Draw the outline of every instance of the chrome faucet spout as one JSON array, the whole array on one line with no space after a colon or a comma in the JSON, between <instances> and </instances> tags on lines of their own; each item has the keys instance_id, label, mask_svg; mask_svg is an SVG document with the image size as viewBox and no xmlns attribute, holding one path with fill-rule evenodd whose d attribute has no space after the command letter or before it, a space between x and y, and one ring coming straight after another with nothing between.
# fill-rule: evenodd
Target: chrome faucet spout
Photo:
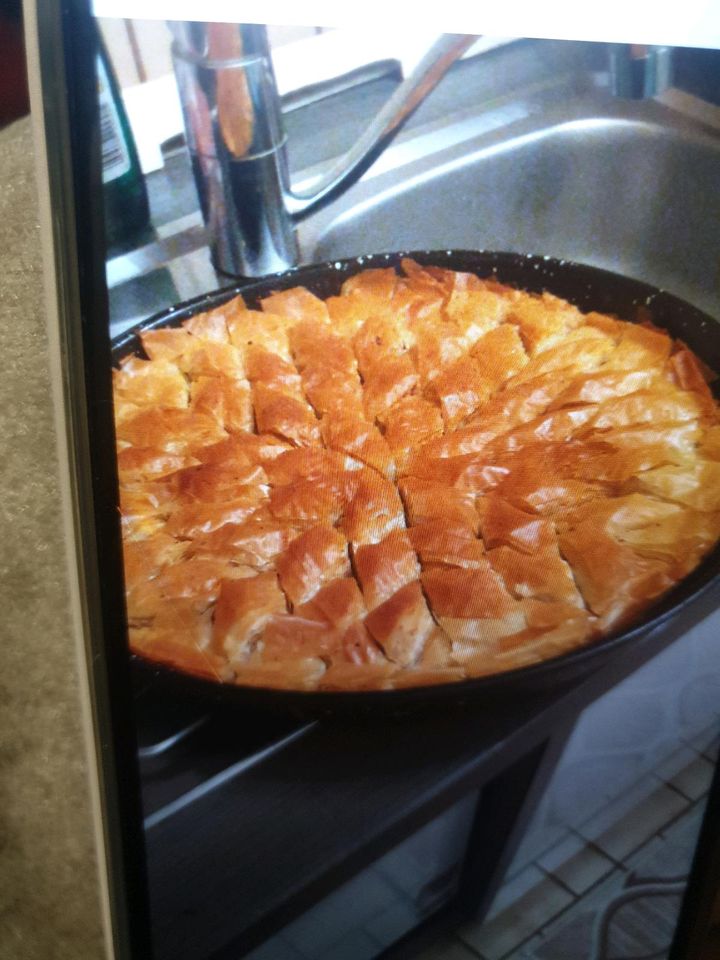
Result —
<instances>
[{"instance_id":1,"label":"chrome faucet spout","mask_svg":"<svg viewBox=\"0 0 720 960\"><path fill-rule=\"evenodd\" d=\"M304 193L290 192L285 203L289 213L298 220L314 212L337 197L361 176L373 164L452 65L476 40L476 36L444 34L434 43L411 73L390 98L378 115L347 154L339 159L323 177Z\"/></svg>"},{"instance_id":2,"label":"chrome faucet spout","mask_svg":"<svg viewBox=\"0 0 720 960\"><path fill-rule=\"evenodd\" d=\"M340 195L370 167L452 65L477 39L470 35L441 35L346 155L341 158L305 192L291 190L279 98L265 28L251 25L197 23L170 23L173 39L173 57L194 174L216 269L232 276L255 277L287 269L301 260L294 225Z\"/></svg>"}]
</instances>

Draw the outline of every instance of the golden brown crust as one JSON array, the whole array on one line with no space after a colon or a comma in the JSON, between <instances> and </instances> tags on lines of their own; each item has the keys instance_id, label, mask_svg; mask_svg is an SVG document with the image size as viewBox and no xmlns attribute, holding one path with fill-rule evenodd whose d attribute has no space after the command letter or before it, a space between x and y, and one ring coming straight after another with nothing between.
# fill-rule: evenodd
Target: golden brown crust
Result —
<instances>
[{"instance_id":1,"label":"golden brown crust","mask_svg":"<svg viewBox=\"0 0 720 960\"><path fill-rule=\"evenodd\" d=\"M420 572L417 556L407 532L403 530L394 530L376 544L369 544L356 547L353 552L354 571L362 590L367 610L373 610L405 585L417 579Z\"/></svg>"},{"instance_id":2,"label":"golden brown crust","mask_svg":"<svg viewBox=\"0 0 720 960\"><path fill-rule=\"evenodd\" d=\"M270 295L253 311L238 297L175 328L147 331L141 338L147 359L128 357L114 374L124 556L131 648L145 657L222 682L283 689L374 690L456 682L552 658L630 622L695 567L720 538L720 416L708 382L713 376L690 350L648 322L638 324L580 310L551 294L530 294L466 273L404 261L400 274L392 268L367 270L345 281L340 295L324 301L300 287Z\"/></svg>"},{"instance_id":3,"label":"golden brown crust","mask_svg":"<svg viewBox=\"0 0 720 960\"><path fill-rule=\"evenodd\" d=\"M337 578L346 576L350 571L347 544L343 536L329 526L320 525L311 528L292 541L285 552L278 558L276 566L282 587L293 607L305 603L312 598L322 585Z\"/></svg>"}]
</instances>

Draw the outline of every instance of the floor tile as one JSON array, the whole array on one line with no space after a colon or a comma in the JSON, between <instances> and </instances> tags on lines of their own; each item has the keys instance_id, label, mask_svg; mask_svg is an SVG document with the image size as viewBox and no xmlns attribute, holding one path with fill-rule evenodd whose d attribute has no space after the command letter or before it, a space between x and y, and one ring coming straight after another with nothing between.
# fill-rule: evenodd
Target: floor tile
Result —
<instances>
[{"instance_id":1,"label":"floor tile","mask_svg":"<svg viewBox=\"0 0 720 960\"><path fill-rule=\"evenodd\" d=\"M487 912L485 920L487 922L519 900L522 896L542 882L544 878L543 872L536 865L530 865L504 882L498 891L494 900Z\"/></svg>"},{"instance_id":2,"label":"floor tile","mask_svg":"<svg viewBox=\"0 0 720 960\"><path fill-rule=\"evenodd\" d=\"M452 937L445 937L428 947L414 959L417 960L478 960L478 954L471 949L456 938Z\"/></svg>"},{"instance_id":3,"label":"floor tile","mask_svg":"<svg viewBox=\"0 0 720 960\"><path fill-rule=\"evenodd\" d=\"M676 750L666 758L656 765L652 771L654 776L664 782L668 782L675 776L688 766L699 756L700 753L687 744L683 744Z\"/></svg>"},{"instance_id":4,"label":"floor tile","mask_svg":"<svg viewBox=\"0 0 720 960\"><path fill-rule=\"evenodd\" d=\"M536 860L536 865L546 872L553 872L587 844L585 840L569 829L564 832L561 839L543 852Z\"/></svg>"},{"instance_id":5,"label":"floor tile","mask_svg":"<svg viewBox=\"0 0 720 960\"><path fill-rule=\"evenodd\" d=\"M570 890L573 894L581 895L613 870L615 864L598 849L594 848L578 836L572 835L540 859L539 865Z\"/></svg>"},{"instance_id":6,"label":"floor tile","mask_svg":"<svg viewBox=\"0 0 720 960\"><path fill-rule=\"evenodd\" d=\"M589 840L593 841L629 815L636 809L642 806L658 788L658 782L654 777L646 776L633 786L629 788L621 795L576 827L574 831Z\"/></svg>"},{"instance_id":7,"label":"floor tile","mask_svg":"<svg viewBox=\"0 0 720 960\"><path fill-rule=\"evenodd\" d=\"M578 898L572 905L528 943L528 947L532 947L532 960L587 960L591 955L591 945L598 914L609 902L624 890L627 880L627 873L622 868L617 868L603 880L582 897Z\"/></svg>"},{"instance_id":8,"label":"floor tile","mask_svg":"<svg viewBox=\"0 0 720 960\"><path fill-rule=\"evenodd\" d=\"M714 766L718 761L718 755L720 752L720 738L716 736L711 739L703 751L703 756L710 761Z\"/></svg>"},{"instance_id":9,"label":"floor tile","mask_svg":"<svg viewBox=\"0 0 720 960\"><path fill-rule=\"evenodd\" d=\"M312 957L320 955L343 937L360 928L376 913L387 908L389 904L396 901L399 896L389 884L371 867L348 882L284 928L284 936L289 943L302 953Z\"/></svg>"},{"instance_id":10,"label":"floor tile","mask_svg":"<svg viewBox=\"0 0 720 960\"><path fill-rule=\"evenodd\" d=\"M701 805L697 804L691 807L666 829L626 859L625 866L638 878L674 878L686 876L690 869L699 832L701 819Z\"/></svg>"},{"instance_id":11,"label":"floor tile","mask_svg":"<svg viewBox=\"0 0 720 960\"><path fill-rule=\"evenodd\" d=\"M573 902L573 896L551 878L546 877L512 905L484 924L467 923L458 928L457 935L469 946L487 960L498 960L527 940Z\"/></svg>"},{"instance_id":12,"label":"floor tile","mask_svg":"<svg viewBox=\"0 0 720 960\"><path fill-rule=\"evenodd\" d=\"M672 888L660 885L653 888L637 887L635 899L623 903L607 914L608 947L607 956L629 958L663 957L672 943L681 901L681 894L671 892ZM629 897L634 894L631 886L625 892Z\"/></svg>"},{"instance_id":13,"label":"floor tile","mask_svg":"<svg viewBox=\"0 0 720 960\"><path fill-rule=\"evenodd\" d=\"M683 737L686 743L698 752L703 754L709 761L714 763L717 757L718 747L720 743L720 726L714 719L713 722L697 733L688 737Z\"/></svg>"},{"instance_id":14,"label":"floor tile","mask_svg":"<svg viewBox=\"0 0 720 960\"><path fill-rule=\"evenodd\" d=\"M699 835L706 808L706 801L703 799L694 803L682 816L662 830L662 836L685 849L695 848Z\"/></svg>"},{"instance_id":15,"label":"floor tile","mask_svg":"<svg viewBox=\"0 0 720 960\"><path fill-rule=\"evenodd\" d=\"M682 796L662 783L648 796L620 819L599 832L593 823L581 826L578 831L583 836L590 840L607 856L616 861L620 862L674 819L684 810L688 808L688 801Z\"/></svg>"},{"instance_id":16,"label":"floor tile","mask_svg":"<svg viewBox=\"0 0 720 960\"><path fill-rule=\"evenodd\" d=\"M273 937L247 955L246 960L306 960L306 956L286 941L280 934Z\"/></svg>"},{"instance_id":17,"label":"floor tile","mask_svg":"<svg viewBox=\"0 0 720 960\"><path fill-rule=\"evenodd\" d=\"M418 911L409 903L398 902L392 904L375 915L364 925L364 929L385 946L390 945L416 927L422 918L418 915Z\"/></svg>"},{"instance_id":18,"label":"floor tile","mask_svg":"<svg viewBox=\"0 0 720 960\"><path fill-rule=\"evenodd\" d=\"M708 792L712 778L714 766L711 762L701 755L697 757L676 774L669 782L672 787L678 790L690 800L697 800Z\"/></svg>"},{"instance_id":19,"label":"floor tile","mask_svg":"<svg viewBox=\"0 0 720 960\"><path fill-rule=\"evenodd\" d=\"M356 929L351 931L323 952L315 955L316 960L367 960L377 955L379 946L378 942L364 930Z\"/></svg>"}]
</instances>

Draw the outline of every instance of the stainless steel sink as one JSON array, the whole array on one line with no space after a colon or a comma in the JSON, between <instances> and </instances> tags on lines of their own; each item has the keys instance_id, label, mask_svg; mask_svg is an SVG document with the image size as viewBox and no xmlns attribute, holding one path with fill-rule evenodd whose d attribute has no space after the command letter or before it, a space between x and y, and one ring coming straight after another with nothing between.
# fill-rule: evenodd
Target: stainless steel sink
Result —
<instances>
[{"instance_id":1,"label":"stainless steel sink","mask_svg":"<svg viewBox=\"0 0 720 960\"><path fill-rule=\"evenodd\" d=\"M613 101L605 95L499 123L492 129L473 133L470 120L443 128L400 147L383 172L364 180L305 227L302 238L304 260L328 260L378 251L449 248L511 250L576 260L617 271L669 290L720 318L720 134L708 125L656 101L634 102Z\"/></svg>"},{"instance_id":2,"label":"stainless steel sink","mask_svg":"<svg viewBox=\"0 0 720 960\"><path fill-rule=\"evenodd\" d=\"M720 110L671 88L658 99L631 102L612 97L603 45L521 41L465 63L428 98L406 129L357 184L335 202L300 225L299 238L304 263L383 251L462 248L516 251L570 259L610 269L669 290L720 319ZM211 266L198 210L159 228L159 241L108 263L113 334L159 309L228 283ZM330 98L292 116L296 146L309 137L314 148L301 155L313 155L318 148L317 132L342 123L365 125L362 118L349 119L348 101ZM295 190L307 189L325 169L320 165L292 177ZM346 139L354 140L358 129L348 128ZM342 139L328 135L338 149Z\"/></svg>"}]
</instances>

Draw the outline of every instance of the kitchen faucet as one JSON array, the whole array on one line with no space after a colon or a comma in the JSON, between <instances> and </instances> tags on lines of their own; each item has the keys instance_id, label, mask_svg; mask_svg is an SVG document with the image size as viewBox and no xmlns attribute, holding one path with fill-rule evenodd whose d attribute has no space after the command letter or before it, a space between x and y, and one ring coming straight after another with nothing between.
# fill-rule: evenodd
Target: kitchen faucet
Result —
<instances>
[{"instance_id":1,"label":"kitchen faucet","mask_svg":"<svg viewBox=\"0 0 720 960\"><path fill-rule=\"evenodd\" d=\"M339 196L370 167L450 67L478 38L470 35L441 35L346 155L337 160L308 190L298 192L291 189L279 98L265 26L190 22L170 23L173 39L173 57L193 170L216 269L231 276L254 277L282 271L298 264L300 255L295 232L296 223Z\"/></svg>"}]
</instances>

